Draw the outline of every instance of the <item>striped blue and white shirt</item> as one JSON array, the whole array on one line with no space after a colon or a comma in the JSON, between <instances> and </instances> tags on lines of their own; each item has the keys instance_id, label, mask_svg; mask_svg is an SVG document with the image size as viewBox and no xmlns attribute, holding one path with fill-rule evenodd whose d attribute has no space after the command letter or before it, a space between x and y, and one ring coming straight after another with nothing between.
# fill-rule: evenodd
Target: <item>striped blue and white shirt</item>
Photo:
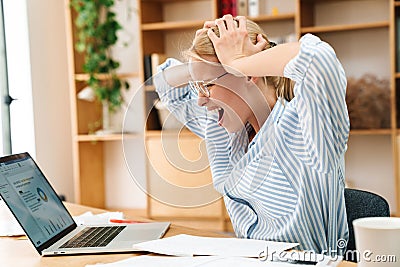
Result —
<instances>
[{"instance_id":1,"label":"striped blue and white shirt","mask_svg":"<svg viewBox=\"0 0 400 267\"><path fill-rule=\"evenodd\" d=\"M240 238L294 242L300 243L299 249L333 254L338 250L337 243L340 239L348 239L348 231L344 199L344 180L345 174L344 155L346 150L349 131L349 119L345 101L346 77L343 69L332 47L315 36L308 34L300 38L300 52L285 67L283 75L295 81L294 98L289 102L283 99L278 99L265 123L250 144L246 129L235 133L227 133L224 128L218 126L218 116L197 105L197 97L188 87L172 88L168 85L162 75L156 75L155 80L156 89L161 99L168 107L170 111L192 131L205 140L215 189L223 195L224 201L236 234ZM169 59L158 69L162 70L181 63L173 59Z\"/></svg>"}]
</instances>

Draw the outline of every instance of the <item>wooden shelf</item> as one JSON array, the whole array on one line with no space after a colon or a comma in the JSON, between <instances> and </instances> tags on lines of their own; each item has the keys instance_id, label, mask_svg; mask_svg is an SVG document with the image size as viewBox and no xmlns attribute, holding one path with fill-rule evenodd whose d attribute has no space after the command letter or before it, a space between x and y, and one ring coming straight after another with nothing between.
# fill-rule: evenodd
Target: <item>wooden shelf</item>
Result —
<instances>
[{"instance_id":1,"label":"wooden shelf","mask_svg":"<svg viewBox=\"0 0 400 267\"><path fill-rule=\"evenodd\" d=\"M168 30L178 30L191 29L195 29L203 27L204 22L203 20L199 21L189 21L169 22L164 22L150 23L142 24L141 27L142 31L147 31Z\"/></svg>"},{"instance_id":2,"label":"wooden shelf","mask_svg":"<svg viewBox=\"0 0 400 267\"><path fill-rule=\"evenodd\" d=\"M301 28L301 32L302 34L307 33L318 33L335 32L348 31L361 30L365 30L379 28L389 28L390 23L388 22L390 21L379 21L381 22L363 23L358 24L338 25L319 26L307 27L303 27Z\"/></svg>"},{"instance_id":3,"label":"wooden shelf","mask_svg":"<svg viewBox=\"0 0 400 267\"><path fill-rule=\"evenodd\" d=\"M350 131L350 135L391 135L392 133L392 129L355 129Z\"/></svg>"},{"instance_id":4,"label":"wooden shelf","mask_svg":"<svg viewBox=\"0 0 400 267\"><path fill-rule=\"evenodd\" d=\"M162 130L164 131L158 130L150 130L146 131L146 138L160 138L162 135L167 136L174 136L178 134L182 137L191 137L196 135L190 131L186 128L181 129L183 130Z\"/></svg>"},{"instance_id":5,"label":"wooden shelf","mask_svg":"<svg viewBox=\"0 0 400 267\"><path fill-rule=\"evenodd\" d=\"M161 3L166 3L181 2L185 2L188 0L141 0L142 2L146 2ZM210 1L208 0L196 0L199 1Z\"/></svg>"},{"instance_id":6,"label":"wooden shelf","mask_svg":"<svg viewBox=\"0 0 400 267\"><path fill-rule=\"evenodd\" d=\"M152 92L156 91L155 90L155 86L153 85L145 85L145 91Z\"/></svg>"},{"instance_id":7,"label":"wooden shelf","mask_svg":"<svg viewBox=\"0 0 400 267\"><path fill-rule=\"evenodd\" d=\"M302 0L302 2L311 3L319 3L334 2L344 2L349 0Z\"/></svg>"},{"instance_id":8,"label":"wooden shelf","mask_svg":"<svg viewBox=\"0 0 400 267\"><path fill-rule=\"evenodd\" d=\"M99 135L92 134L84 135L80 135L76 136L76 141L83 142L87 142L106 141L119 141L125 139L130 139L137 138L141 136L140 134L134 134L131 133L127 134L119 134Z\"/></svg>"},{"instance_id":9,"label":"wooden shelf","mask_svg":"<svg viewBox=\"0 0 400 267\"><path fill-rule=\"evenodd\" d=\"M144 31L168 30L178 30L198 28L204 27L203 26L204 21L203 20L199 21L188 21L170 22L166 22L146 23L141 25L141 29ZM255 17L248 17L252 20L256 22L268 22L275 21L294 20L296 14L292 13L286 13L288 14L268 15L263 15Z\"/></svg>"},{"instance_id":10,"label":"wooden shelf","mask_svg":"<svg viewBox=\"0 0 400 267\"><path fill-rule=\"evenodd\" d=\"M285 13L287 14L269 15L262 15L255 17L250 17L248 18L256 22L268 22L279 21L290 20L294 20L295 18L295 14L293 13Z\"/></svg>"},{"instance_id":11,"label":"wooden shelf","mask_svg":"<svg viewBox=\"0 0 400 267\"><path fill-rule=\"evenodd\" d=\"M74 79L77 81L87 81L89 78L89 74L84 73L74 74ZM127 78L132 78L139 77L139 73L135 73L137 72L133 73L124 73L118 74L116 75L120 78L126 79ZM96 77L101 80L105 80L109 79L109 76L104 74L100 74L96 75Z\"/></svg>"}]
</instances>

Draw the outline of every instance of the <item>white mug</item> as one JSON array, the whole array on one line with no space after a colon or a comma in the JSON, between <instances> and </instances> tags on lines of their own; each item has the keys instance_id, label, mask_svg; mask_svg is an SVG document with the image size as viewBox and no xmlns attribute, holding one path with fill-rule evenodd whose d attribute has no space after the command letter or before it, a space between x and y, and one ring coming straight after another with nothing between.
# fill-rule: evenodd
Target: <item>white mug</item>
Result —
<instances>
[{"instance_id":1,"label":"white mug","mask_svg":"<svg viewBox=\"0 0 400 267\"><path fill-rule=\"evenodd\" d=\"M400 218L392 217L369 217L354 220L353 222L357 253L359 257L358 267L389 267L400 266Z\"/></svg>"}]
</instances>

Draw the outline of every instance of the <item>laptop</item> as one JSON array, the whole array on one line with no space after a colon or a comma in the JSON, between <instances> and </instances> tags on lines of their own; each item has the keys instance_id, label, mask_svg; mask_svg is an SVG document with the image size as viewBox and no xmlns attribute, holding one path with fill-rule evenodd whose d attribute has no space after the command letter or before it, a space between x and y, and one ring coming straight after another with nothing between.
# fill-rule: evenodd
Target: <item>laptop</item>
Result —
<instances>
[{"instance_id":1,"label":"laptop","mask_svg":"<svg viewBox=\"0 0 400 267\"><path fill-rule=\"evenodd\" d=\"M78 226L36 163L28 153L21 153L0 158L0 195L23 229L29 239L41 256L77 254L114 253L138 251L132 248L133 244L145 241L154 240L162 237L169 227L170 222L157 222L130 224L82 225Z\"/></svg>"}]
</instances>

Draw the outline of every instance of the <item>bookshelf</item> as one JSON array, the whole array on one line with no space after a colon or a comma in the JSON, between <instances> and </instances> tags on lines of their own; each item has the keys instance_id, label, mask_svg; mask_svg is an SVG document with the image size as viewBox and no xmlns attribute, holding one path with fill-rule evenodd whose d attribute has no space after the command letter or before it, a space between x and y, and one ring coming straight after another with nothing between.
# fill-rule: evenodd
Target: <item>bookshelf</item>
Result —
<instances>
[{"instance_id":1,"label":"bookshelf","mask_svg":"<svg viewBox=\"0 0 400 267\"><path fill-rule=\"evenodd\" d=\"M209 229L226 231L232 229L221 198L201 207L192 208L173 206L164 203L162 198L175 197L170 201L178 203L184 196L179 192L163 191L156 182L161 175L168 181L184 187L192 187L211 184L210 169L204 168L192 176L173 166L161 147L172 144L182 149L181 153L186 160L202 162L206 156L201 140L189 132L161 131L157 110L153 108L154 101L158 98L153 86L140 87L144 80L143 57L148 54L157 53L181 59L179 51L188 46L196 30L202 27L205 20L211 20L218 17L219 0L129 0L135 3L137 22L126 25L132 31L139 49L131 49L137 54L121 56L126 61L130 61L131 65L125 64L119 75L131 80L136 87L142 90L143 98L139 98L137 108L138 124L146 124L145 129L138 129L135 134L99 136L89 134L88 122L101 115L101 108L92 103L84 103L76 98L76 94L84 87L87 77L79 67L83 59L73 51L74 31L72 22L73 16L67 7L67 31L70 55L71 113L73 129L74 151L74 177L77 202L93 206L102 207L106 206L106 197L101 192L107 191L105 180L111 168L125 168L123 161L120 165L106 156L110 146L118 146L122 140L144 141L144 150L138 149L146 158L146 178L145 185L148 191L159 190L165 193L157 200L146 196L147 216L156 219L167 219L179 224ZM348 75L357 76L370 72L390 78L390 95L391 105L387 108L391 118L390 127L382 129L352 129L350 133L350 141L349 150L365 151L360 146L353 146L351 142L364 144L375 138L384 141L387 146L385 151L392 155L381 160L392 161L392 166L386 168L386 180L376 182L382 184L388 184L379 193L385 197L385 190L392 192L394 196L393 202L400 208L400 172L398 166L400 138L397 93L400 87L400 73L396 69L396 19L400 14L400 1L388 0L260 0L261 9L258 15L250 18L262 26L270 39L274 41L289 36L296 39L308 32L315 34L332 44ZM360 169L367 173L370 166L352 164L348 168L350 175ZM375 178L367 177L364 181L355 184L356 187ZM360 156L356 153L350 153L352 158ZM375 159L372 150L371 160Z\"/></svg>"},{"instance_id":2,"label":"bookshelf","mask_svg":"<svg viewBox=\"0 0 400 267\"><path fill-rule=\"evenodd\" d=\"M352 129L350 133L349 146L346 162L346 178L354 183L354 187L376 192L389 200L392 212L398 214L400 195L398 172L398 145L396 128L396 100L393 77L397 75L392 69L394 55L392 50L396 47L393 41L393 12L394 1L371 1L367 0L357 1L326 1L310 0L308 1L298 1L299 13L299 31L301 35L307 32L315 34L332 45L344 67L348 77L360 77L369 73L375 74L380 77L384 77L388 82L387 94L390 100L385 109L386 114L389 118L390 124L383 128L361 129ZM365 176L355 181L351 181L357 174ZM391 155L381 159L378 155L384 150L385 155ZM366 111L365 116L374 116ZM379 142L380 146L376 146L374 142ZM363 162L357 158L363 158ZM379 167L383 172L378 171Z\"/></svg>"},{"instance_id":3,"label":"bookshelf","mask_svg":"<svg viewBox=\"0 0 400 267\"><path fill-rule=\"evenodd\" d=\"M76 14L70 6L70 0L64 0L65 10L69 75L71 115L73 150L73 174L75 197L75 202L93 207L104 208L108 205L107 195L109 180L114 179L126 168L123 160L112 158L114 154L120 153L122 140L135 140L142 136L140 131L134 131L127 133L118 133L97 135L93 132L99 127L93 125L102 118L102 108L99 103L86 101L77 98L78 93L87 86L89 75L83 72L82 66L85 56L75 50L76 37L77 33L75 25ZM140 70L133 59L137 58L134 40L127 40L137 32L137 28L132 28L133 23L127 10L128 6L119 4L116 0L115 11L124 30L120 38L129 43L126 47L118 43L113 51L114 58L120 62L120 67L117 76L128 81L132 88L136 88L140 79ZM125 111L124 106L120 111L113 115L114 122L117 122L116 127L122 129L123 116ZM126 99L136 92L132 89L124 94ZM98 73L97 78L105 80L107 76ZM125 178L130 179L128 174L124 173ZM132 129L129 125L125 127Z\"/></svg>"}]
</instances>

